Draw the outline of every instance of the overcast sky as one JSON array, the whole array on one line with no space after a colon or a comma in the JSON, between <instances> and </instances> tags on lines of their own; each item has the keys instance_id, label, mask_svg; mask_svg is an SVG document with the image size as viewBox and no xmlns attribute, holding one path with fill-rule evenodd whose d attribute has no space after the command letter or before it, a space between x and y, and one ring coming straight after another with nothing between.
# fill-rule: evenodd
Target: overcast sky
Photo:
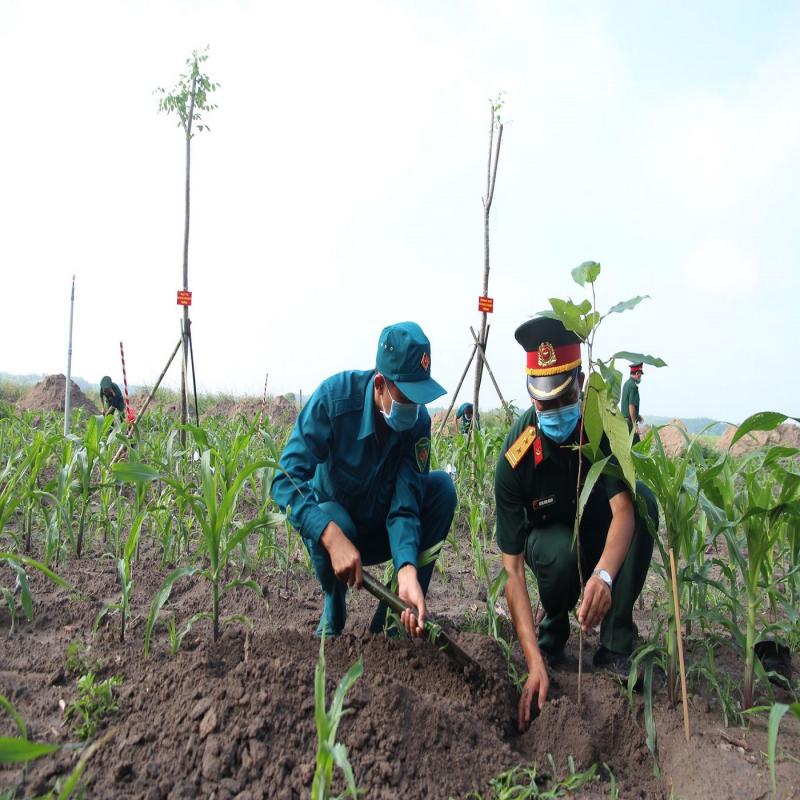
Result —
<instances>
[{"instance_id":1,"label":"overcast sky","mask_svg":"<svg viewBox=\"0 0 800 800\"><path fill-rule=\"evenodd\" d=\"M373 0L346 2L61 2L0 0L0 71L4 76L0 141L0 370L17 373L66 371L70 279L77 274L72 372L96 383L107 372L120 382L119 341L124 341L130 383L154 382L179 336L183 217L184 141L175 120L157 112L156 86L172 87L192 50L211 45L206 70L220 85L206 131L193 140L190 281L196 365L200 390L260 394L267 371L272 393L311 391L326 376L343 369L372 367L380 328L407 318L420 323L432 341L432 375L453 392L469 355L482 281L482 203L488 142L489 99L504 91L504 132L492 217L489 361L506 398L525 407L525 357L512 332L552 296L583 298L569 271L584 260L600 261L599 309L641 293L652 297L635 310L606 320L595 344L599 356L623 349L659 355L670 367L646 370L641 389L642 415L709 416L735 422L762 408L800 415L798 282L800 274L800 2L717 2L420 2ZM481 406L498 405L487 381ZM168 382L178 384L177 360Z\"/></svg>"}]
</instances>

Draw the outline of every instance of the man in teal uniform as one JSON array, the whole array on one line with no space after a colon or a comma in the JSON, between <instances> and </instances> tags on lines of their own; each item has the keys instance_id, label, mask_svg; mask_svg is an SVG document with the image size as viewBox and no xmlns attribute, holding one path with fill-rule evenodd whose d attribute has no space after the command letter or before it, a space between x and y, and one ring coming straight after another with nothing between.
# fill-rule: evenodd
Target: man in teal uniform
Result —
<instances>
[{"instance_id":1,"label":"man in teal uniform","mask_svg":"<svg viewBox=\"0 0 800 800\"><path fill-rule=\"evenodd\" d=\"M341 372L325 380L303 407L280 460L282 472L275 477L271 490L273 498L302 536L324 594L324 608L316 634L338 635L346 624L346 586L361 586L362 566L378 564L392 558L397 572L399 596L417 611L418 623L408 611L400 619L408 634L421 636L426 612L425 597L435 563L418 567L418 555L446 538L455 511L456 497L451 478L444 472L430 470L431 421L425 406L446 392L430 375L431 358L429 341L417 323L405 322L385 327L379 338L375 370ZM380 604L369 628L375 633L383 629L387 608Z\"/></svg>"},{"instance_id":2,"label":"man in teal uniform","mask_svg":"<svg viewBox=\"0 0 800 800\"><path fill-rule=\"evenodd\" d=\"M549 683L544 658L553 666L561 660L570 631L569 616L580 596L580 581L573 539L579 464L577 445L580 433L580 393L582 382L580 340L558 321L538 316L519 327L514 336L527 352L527 388L533 404L510 429L497 465L495 486L497 517L496 536L507 574L506 595L515 630L528 665L528 675L518 706L518 723L521 731L530 725L532 703L537 697L540 710L546 699ZM643 586L652 555L653 540L624 483L608 476L601 476L591 493L584 510L580 530L584 598L576 616L584 632L600 624L600 646L594 655L594 665L627 676L634 642L633 605ZM534 572L545 614L536 633L525 577L525 564ZM657 524L655 498L639 483L636 491L645 495L650 515ZM590 466L584 456L581 466L581 484Z\"/></svg>"},{"instance_id":3,"label":"man in teal uniform","mask_svg":"<svg viewBox=\"0 0 800 800\"><path fill-rule=\"evenodd\" d=\"M643 370L643 363L630 364L630 376L623 387L621 399L621 409L627 423L629 431L634 431L633 440L634 444L640 441L638 426L639 422L643 421L639 413L640 403L638 386L641 381Z\"/></svg>"},{"instance_id":4,"label":"man in teal uniform","mask_svg":"<svg viewBox=\"0 0 800 800\"><path fill-rule=\"evenodd\" d=\"M100 392L101 412L105 415L111 414L115 411L119 411L120 417L124 417L125 407L124 400L119 386L111 380L110 376L103 376L100 385Z\"/></svg>"},{"instance_id":5,"label":"man in teal uniform","mask_svg":"<svg viewBox=\"0 0 800 800\"><path fill-rule=\"evenodd\" d=\"M464 402L458 407L456 415L456 421L459 432L464 436L468 434L472 425L473 411L473 404L469 402Z\"/></svg>"}]
</instances>

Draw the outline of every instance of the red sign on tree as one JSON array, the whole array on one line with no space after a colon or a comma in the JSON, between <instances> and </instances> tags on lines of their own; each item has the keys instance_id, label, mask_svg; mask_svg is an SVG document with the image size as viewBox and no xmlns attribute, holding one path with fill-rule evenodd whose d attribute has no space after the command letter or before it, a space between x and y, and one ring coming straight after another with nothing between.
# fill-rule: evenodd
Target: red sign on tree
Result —
<instances>
[{"instance_id":1,"label":"red sign on tree","mask_svg":"<svg viewBox=\"0 0 800 800\"><path fill-rule=\"evenodd\" d=\"M493 298L488 297L484 296L480 296L478 302L478 310L482 312L493 313Z\"/></svg>"},{"instance_id":2,"label":"red sign on tree","mask_svg":"<svg viewBox=\"0 0 800 800\"><path fill-rule=\"evenodd\" d=\"M191 306L192 302L192 292L190 291L179 290L177 293L177 304L183 306Z\"/></svg>"}]
</instances>

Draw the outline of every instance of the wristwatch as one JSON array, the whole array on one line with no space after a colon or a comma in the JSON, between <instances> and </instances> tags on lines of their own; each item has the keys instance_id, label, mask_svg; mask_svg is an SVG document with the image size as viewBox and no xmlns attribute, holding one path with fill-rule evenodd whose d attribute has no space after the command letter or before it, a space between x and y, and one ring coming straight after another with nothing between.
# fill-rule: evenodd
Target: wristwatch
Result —
<instances>
[{"instance_id":1,"label":"wristwatch","mask_svg":"<svg viewBox=\"0 0 800 800\"><path fill-rule=\"evenodd\" d=\"M592 574L597 577L601 579L608 586L609 590L613 590L613 581L609 573L604 569L595 569Z\"/></svg>"}]
</instances>

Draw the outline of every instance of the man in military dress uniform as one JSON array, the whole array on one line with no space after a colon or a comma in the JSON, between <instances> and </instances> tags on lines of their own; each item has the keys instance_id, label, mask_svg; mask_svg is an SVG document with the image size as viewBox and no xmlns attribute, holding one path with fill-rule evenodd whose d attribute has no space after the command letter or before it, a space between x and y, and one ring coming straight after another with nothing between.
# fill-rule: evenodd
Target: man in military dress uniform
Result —
<instances>
[{"instance_id":1,"label":"man in military dress uniform","mask_svg":"<svg viewBox=\"0 0 800 800\"><path fill-rule=\"evenodd\" d=\"M569 616L580 595L580 582L573 538L579 469L580 393L582 382L580 340L557 320L542 317L530 320L518 328L514 336L527 352L527 387L533 406L511 427L497 465L495 490L497 515L496 536L507 574L506 595L514 626L526 659L529 673L519 702L518 723L521 731L530 725L532 702L543 708L549 685L545 659L553 666L562 658L570 631ZM652 555L653 540L624 483L604 475L598 480L585 507L580 529L584 597L576 617L585 632L600 624L600 645L593 658L594 665L627 676L634 639L632 608L643 587ZM545 614L536 633L524 572L526 563L534 573ZM657 510L653 496L639 483L636 490L645 495L651 516L657 522ZM581 484L590 466L583 457Z\"/></svg>"},{"instance_id":2,"label":"man in military dress uniform","mask_svg":"<svg viewBox=\"0 0 800 800\"><path fill-rule=\"evenodd\" d=\"M630 377L625 383L623 387L621 399L621 409L627 423L629 431L634 431L633 440L634 444L640 442L638 423L643 421L639 413L640 404L639 391L638 386L641 381L643 370L643 364L643 363L630 364Z\"/></svg>"},{"instance_id":3,"label":"man in military dress uniform","mask_svg":"<svg viewBox=\"0 0 800 800\"><path fill-rule=\"evenodd\" d=\"M410 635L422 636L426 610L425 597L435 563L418 567L418 555L447 537L457 502L452 480L444 471L430 471L431 421L425 405L446 392L431 376L430 342L417 323L405 322L385 327L379 338L375 369L341 372L325 380L302 409L279 462L283 471L273 480L271 495L302 536L323 591L325 603L316 634L338 635L346 624L346 586L361 586L362 565L378 564L392 558L397 572L399 597L417 611L418 620L409 612L403 612L400 620ZM386 607L380 604L370 627L376 633L384 627Z\"/></svg>"}]
</instances>

